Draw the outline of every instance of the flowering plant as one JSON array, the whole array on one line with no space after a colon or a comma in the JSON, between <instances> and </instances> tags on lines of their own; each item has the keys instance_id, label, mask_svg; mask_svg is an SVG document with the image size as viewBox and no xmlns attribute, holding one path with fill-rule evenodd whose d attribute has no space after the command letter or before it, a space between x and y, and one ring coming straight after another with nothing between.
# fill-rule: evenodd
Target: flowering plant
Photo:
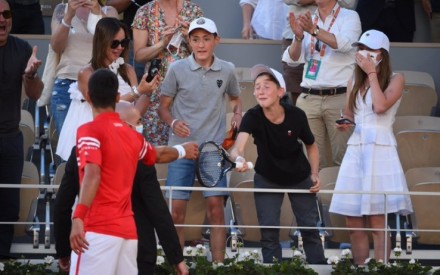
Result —
<instances>
[{"instance_id":1,"label":"flowering plant","mask_svg":"<svg viewBox=\"0 0 440 275\"><path fill-rule=\"evenodd\" d=\"M183 254L187 257L186 264L188 265L190 274L204 274L208 275L215 274L221 275L248 274L275 274L308 274L313 275L317 274L315 271L307 266L304 255L299 251L293 248L293 257L288 261L276 261L272 264L263 264L261 260L259 252L257 250L240 252L240 248L243 247L242 243L238 243L238 251L234 256L230 257L227 254L224 263L210 262L206 256L209 252L205 246L199 244L195 247L186 247ZM158 247L158 259L155 274L177 274L164 257L162 247Z\"/></svg>"},{"instance_id":2,"label":"flowering plant","mask_svg":"<svg viewBox=\"0 0 440 275\"><path fill-rule=\"evenodd\" d=\"M52 266L54 263L54 257L50 256L46 256L43 263L35 264L30 262L30 260L24 260L24 258L20 260L11 260L4 263L0 262L0 274L5 274L24 275L30 274L34 275L57 274L62 274L52 268Z\"/></svg>"},{"instance_id":3,"label":"flowering plant","mask_svg":"<svg viewBox=\"0 0 440 275\"><path fill-rule=\"evenodd\" d=\"M332 275L345 275L372 274L376 275L383 274L400 274L398 275L430 274L432 267L430 266L423 266L417 261L413 259L409 261L404 261L398 260L403 250L397 246L394 250L394 252L396 259L394 262L385 264L384 261L367 258L364 265L354 265L351 261L351 251L348 249L343 249L340 260L337 256L333 256L328 259L328 263L332 265ZM438 270L433 273L435 275L440 275L440 270Z\"/></svg>"}]
</instances>

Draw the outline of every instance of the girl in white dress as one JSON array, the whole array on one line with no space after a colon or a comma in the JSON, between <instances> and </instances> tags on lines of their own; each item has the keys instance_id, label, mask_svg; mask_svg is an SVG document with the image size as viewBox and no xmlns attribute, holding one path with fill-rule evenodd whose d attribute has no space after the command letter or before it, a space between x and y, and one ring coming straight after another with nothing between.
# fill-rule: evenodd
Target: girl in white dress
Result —
<instances>
[{"instance_id":1,"label":"girl in white dress","mask_svg":"<svg viewBox=\"0 0 440 275\"><path fill-rule=\"evenodd\" d=\"M337 124L337 128L342 131L355 127L353 133L348 142L347 150L341 165L335 188L336 191L364 191L387 192L391 191L402 192L408 191L404 174L399 160L392 128L396 112L399 106L404 87L404 77L400 74L393 74L390 67L389 46L389 40L384 33L374 30L369 30L362 35L359 41L352 45L358 47L354 76L349 82L344 117L354 122ZM372 232L374 245L374 259L379 260L385 260L385 242L387 242L387 259L389 259L391 242L389 235L385 236L385 215L389 213L408 214L412 212L412 207L409 195L396 195L388 196L386 202L384 195L366 194L334 194L331 203L330 212L345 215L347 227L361 229L350 231L350 236L355 264L363 264L369 256L369 243L367 231L361 230L363 228L378 228Z\"/></svg>"},{"instance_id":2,"label":"girl in white dress","mask_svg":"<svg viewBox=\"0 0 440 275\"><path fill-rule=\"evenodd\" d=\"M139 86L137 86L137 81L135 72L132 66L123 62L127 59L128 53L129 38L127 27L116 18L103 18L98 21L93 40L92 61L78 72L78 81L72 84L69 90L72 101L60 134L56 154L60 156L63 160L67 160L76 141L76 132L79 126L93 119L92 109L90 105L87 101L88 81L91 75L96 69L103 68L108 68L118 75L120 99L124 101L133 102L141 114L145 113L149 103L149 97L157 86L159 81L157 76L150 82L145 82L146 75L144 75Z\"/></svg>"}]
</instances>

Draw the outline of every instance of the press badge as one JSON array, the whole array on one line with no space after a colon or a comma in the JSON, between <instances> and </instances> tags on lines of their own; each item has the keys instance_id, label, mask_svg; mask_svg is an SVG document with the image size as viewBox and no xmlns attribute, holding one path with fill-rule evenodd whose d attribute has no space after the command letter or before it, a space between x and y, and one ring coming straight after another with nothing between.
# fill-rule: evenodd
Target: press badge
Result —
<instances>
[{"instance_id":1,"label":"press badge","mask_svg":"<svg viewBox=\"0 0 440 275\"><path fill-rule=\"evenodd\" d=\"M309 79L316 80L319 70L321 62L320 60L312 59L308 61L305 77Z\"/></svg>"}]
</instances>

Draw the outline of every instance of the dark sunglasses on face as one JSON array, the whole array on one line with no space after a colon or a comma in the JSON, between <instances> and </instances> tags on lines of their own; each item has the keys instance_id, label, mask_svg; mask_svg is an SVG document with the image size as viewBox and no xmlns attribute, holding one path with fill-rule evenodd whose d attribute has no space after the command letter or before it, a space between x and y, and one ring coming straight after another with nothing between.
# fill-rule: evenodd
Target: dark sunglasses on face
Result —
<instances>
[{"instance_id":1,"label":"dark sunglasses on face","mask_svg":"<svg viewBox=\"0 0 440 275\"><path fill-rule=\"evenodd\" d=\"M114 49L118 48L119 45L124 48L128 47L130 40L127 38L120 40L113 40L110 46L113 50Z\"/></svg>"},{"instance_id":2,"label":"dark sunglasses on face","mask_svg":"<svg viewBox=\"0 0 440 275\"><path fill-rule=\"evenodd\" d=\"M5 10L1 12L0 13L2 16L3 14L4 19L10 19L12 17L12 13L11 10Z\"/></svg>"}]
</instances>

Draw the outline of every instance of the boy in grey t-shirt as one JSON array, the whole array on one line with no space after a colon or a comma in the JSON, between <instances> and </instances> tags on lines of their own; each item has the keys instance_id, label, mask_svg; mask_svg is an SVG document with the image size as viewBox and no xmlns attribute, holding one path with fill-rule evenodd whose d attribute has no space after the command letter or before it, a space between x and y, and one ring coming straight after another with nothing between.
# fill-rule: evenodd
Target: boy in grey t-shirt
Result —
<instances>
[{"instance_id":1,"label":"boy in grey t-shirt","mask_svg":"<svg viewBox=\"0 0 440 275\"><path fill-rule=\"evenodd\" d=\"M179 144L183 141L194 141L200 144L206 141L214 141L220 144L224 141L226 129L226 106L228 98L234 113L231 123L235 123L239 127L241 120L241 102L239 98L240 91L238 83L234 73L234 64L218 59L213 53L220 40L215 23L211 19L200 17L191 22L188 32L190 45L193 51L192 55L184 59L174 62L167 73L162 85L159 112L160 118L166 123L170 125L169 145ZM168 171L167 186L193 186L195 174L194 169L195 160L186 160L182 159L169 164ZM225 192L203 192L207 202L207 216L211 225L225 225L223 209ZM187 201L190 197L191 191L173 191L173 218L175 224L184 224ZM225 247L225 232L223 228L211 228L211 249L213 262L223 262ZM177 228L180 244L184 247L184 230L181 226ZM226 179L217 186L226 188Z\"/></svg>"}]
</instances>

